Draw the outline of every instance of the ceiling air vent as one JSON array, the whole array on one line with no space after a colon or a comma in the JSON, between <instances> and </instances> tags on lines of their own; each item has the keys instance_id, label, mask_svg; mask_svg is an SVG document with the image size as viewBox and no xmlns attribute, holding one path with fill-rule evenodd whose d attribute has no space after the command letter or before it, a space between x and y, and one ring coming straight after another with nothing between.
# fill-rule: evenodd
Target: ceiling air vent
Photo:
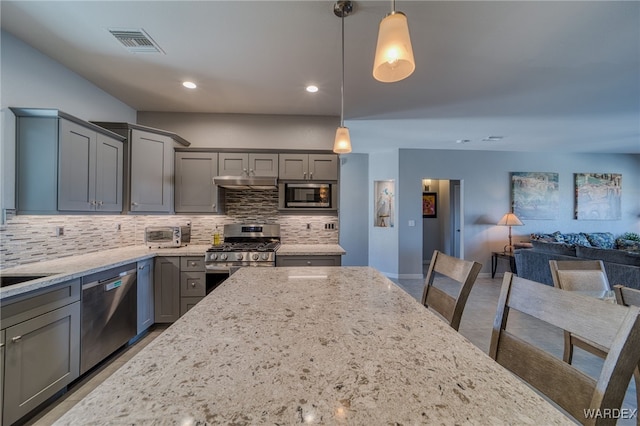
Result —
<instances>
[{"instance_id":1,"label":"ceiling air vent","mask_svg":"<svg viewBox=\"0 0 640 426\"><path fill-rule=\"evenodd\" d=\"M166 54L151 38L143 29L109 29L109 31L127 50L133 53L159 53Z\"/></svg>"}]
</instances>

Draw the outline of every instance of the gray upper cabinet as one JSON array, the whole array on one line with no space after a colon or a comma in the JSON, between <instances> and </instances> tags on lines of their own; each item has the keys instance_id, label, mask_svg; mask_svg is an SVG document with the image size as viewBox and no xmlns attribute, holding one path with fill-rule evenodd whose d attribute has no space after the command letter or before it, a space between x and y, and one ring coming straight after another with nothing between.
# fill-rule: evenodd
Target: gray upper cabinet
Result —
<instances>
[{"instance_id":1,"label":"gray upper cabinet","mask_svg":"<svg viewBox=\"0 0 640 426\"><path fill-rule=\"evenodd\" d=\"M219 153L219 158L218 175L223 176L243 176L248 177L252 176L265 177L278 177L278 159L279 157L277 153L225 153Z\"/></svg>"},{"instance_id":2,"label":"gray upper cabinet","mask_svg":"<svg viewBox=\"0 0 640 426\"><path fill-rule=\"evenodd\" d=\"M122 211L123 182L123 142L103 135L72 122L62 119L60 121L59 172L58 211L99 211L118 212Z\"/></svg>"},{"instance_id":3,"label":"gray upper cabinet","mask_svg":"<svg viewBox=\"0 0 640 426\"><path fill-rule=\"evenodd\" d=\"M125 211L144 213L170 213L174 211L174 149L176 145L190 146L189 142L171 132L130 123L104 122L93 122L93 123L117 133L126 138L127 142L125 151L123 207Z\"/></svg>"},{"instance_id":4,"label":"gray upper cabinet","mask_svg":"<svg viewBox=\"0 0 640 426\"><path fill-rule=\"evenodd\" d=\"M175 209L176 213L215 213L221 211L218 201L218 190L217 186L213 184L213 178L218 175L218 154L211 152L176 152L175 157Z\"/></svg>"},{"instance_id":5,"label":"gray upper cabinet","mask_svg":"<svg viewBox=\"0 0 640 426\"><path fill-rule=\"evenodd\" d=\"M338 156L333 154L308 154L288 153L279 155L279 179L284 180L304 180L327 181L334 181L338 180Z\"/></svg>"},{"instance_id":6,"label":"gray upper cabinet","mask_svg":"<svg viewBox=\"0 0 640 426\"><path fill-rule=\"evenodd\" d=\"M11 108L17 118L16 147L16 206L18 213L35 214L41 213L50 214L60 211L97 212L122 212L123 194L123 137L57 110L37 109Z\"/></svg>"}]
</instances>

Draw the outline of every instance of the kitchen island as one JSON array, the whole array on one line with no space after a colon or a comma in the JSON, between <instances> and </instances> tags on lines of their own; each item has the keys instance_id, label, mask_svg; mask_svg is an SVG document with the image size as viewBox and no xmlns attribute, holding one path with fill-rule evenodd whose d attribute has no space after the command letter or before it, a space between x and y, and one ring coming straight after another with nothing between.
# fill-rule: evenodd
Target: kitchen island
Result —
<instances>
[{"instance_id":1,"label":"kitchen island","mask_svg":"<svg viewBox=\"0 0 640 426\"><path fill-rule=\"evenodd\" d=\"M244 268L233 275L63 416L56 424L282 424L305 423L344 424L573 424L570 420L514 376L374 269L366 267L301 267L297 268Z\"/></svg>"}]
</instances>

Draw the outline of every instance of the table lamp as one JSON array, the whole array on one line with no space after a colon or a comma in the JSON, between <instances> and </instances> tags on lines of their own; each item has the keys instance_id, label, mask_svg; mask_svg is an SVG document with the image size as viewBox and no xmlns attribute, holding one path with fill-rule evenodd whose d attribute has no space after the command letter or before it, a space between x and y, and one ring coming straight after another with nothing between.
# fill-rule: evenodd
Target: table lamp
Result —
<instances>
[{"instance_id":1,"label":"table lamp","mask_svg":"<svg viewBox=\"0 0 640 426\"><path fill-rule=\"evenodd\" d=\"M498 221L497 225L502 226L509 226L509 232L508 236L509 240L509 244L504 247L504 252L513 252L512 238L511 229L512 226L520 226L524 225L520 220L513 212L508 212Z\"/></svg>"}]
</instances>

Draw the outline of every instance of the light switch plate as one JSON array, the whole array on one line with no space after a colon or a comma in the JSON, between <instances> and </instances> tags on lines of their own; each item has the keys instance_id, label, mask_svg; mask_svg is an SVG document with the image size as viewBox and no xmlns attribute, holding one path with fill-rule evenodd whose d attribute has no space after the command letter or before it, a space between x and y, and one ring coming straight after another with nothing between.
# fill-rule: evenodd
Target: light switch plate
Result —
<instances>
[{"instance_id":1,"label":"light switch plate","mask_svg":"<svg viewBox=\"0 0 640 426\"><path fill-rule=\"evenodd\" d=\"M410 227L414 227L415 225L415 220L409 220L408 222L408 226Z\"/></svg>"}]
</instances>

